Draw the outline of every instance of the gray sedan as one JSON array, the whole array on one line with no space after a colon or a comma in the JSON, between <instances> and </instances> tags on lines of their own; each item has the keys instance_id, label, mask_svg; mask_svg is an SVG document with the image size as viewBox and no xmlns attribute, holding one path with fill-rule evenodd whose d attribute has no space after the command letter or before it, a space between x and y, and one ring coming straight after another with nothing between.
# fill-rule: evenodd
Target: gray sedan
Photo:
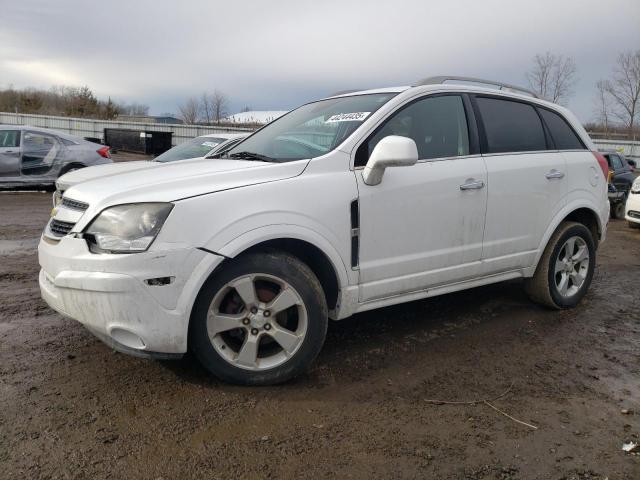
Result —
<instances>
[{"instance_id":1,"label":"gray sedan","mask_svg":"<svg viewBox=\"0 0 640 480\"><path fill-rule=\"evenodd\" d=\"M109 147L87 141L78 137L47 129L25 126L0 125L0 187L16 187L33 185L42 186L52 186L58 177L72 170L112 162L109 152Z\"/></svg>"}]
</instances>

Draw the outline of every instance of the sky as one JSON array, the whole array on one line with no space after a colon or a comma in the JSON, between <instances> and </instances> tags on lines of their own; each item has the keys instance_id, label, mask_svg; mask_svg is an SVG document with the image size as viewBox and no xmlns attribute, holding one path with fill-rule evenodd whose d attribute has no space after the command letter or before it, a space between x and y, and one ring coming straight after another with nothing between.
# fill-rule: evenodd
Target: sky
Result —
<instances>
[{"instance_id":1,"label":"sky","mask_svg":"<svg viewBox=\"0 0 640 480\"><path fill-rule=\"evenodd\" d=\"M337 91L412 84L423 77L439 75L462 75L493 79L526 86L525 72L531 68L533 55L548 51L574 58L578 71L575 92L567 104L584 123L594 118L595 82L609 76L619 52L640 49L640 0L439 0L397 0L390 2L335 0L287 0L219 2L212 0L0 0L0 86L49 88L54 85L90 86L99 98L149 104L152 115L178 111L177 106L189 97L217 89L228 95L231 114L247 106L254 110L286 110Z\"/></svg>"}]
</instances>

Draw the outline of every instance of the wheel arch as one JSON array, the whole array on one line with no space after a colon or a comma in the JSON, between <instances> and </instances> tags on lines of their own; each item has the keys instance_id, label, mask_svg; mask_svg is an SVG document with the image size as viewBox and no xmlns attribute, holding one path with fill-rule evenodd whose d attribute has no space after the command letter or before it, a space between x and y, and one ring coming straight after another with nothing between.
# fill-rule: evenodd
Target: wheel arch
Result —
<instances>
[{"instance_id":1,"label":"wheel arch","mask_svg":"<svg viewBox=\"0 0 640 480\"><path fill-rule=\"evenodd\" d=\"M585 225L590 231L593 237L596 250L603 233L603 225L601 219L596 210L592 205L582 204L573 204L566 207L558 213L544 235L536 256L534 267L531 272L532 275L542 256L552 235L558 228L561 223L565 221L574 221Z\"/></svg>"},{"instance_id":2,"label":"wheel arch","mask_svg":"<svg viewBox=\"0 0 640 480\"><path fill-rule=\"evenodd\" d=\"M72 161L74 162L65 163L63 167L60 170L58 177L59 177L67 173L72 169L79 169L88 167L84 163L76 161Z\"/></svg>"},{"instance_id":3,"label":"wheel arch","mask_svg":"<svg viewBox=\"0 0 640 480\"><path fill-rule=\"evenodd\" d=\"M227 258L216 269L223 268L225 263L244 254L262 251L271 251L276 250L291 254L308 265L318 278L324 291L328 307L331 312L338 306L341 289L350 284L349 274L342 257L329 241L308 228L290 225L286 228L282 225L270 225L250 231L230 242L215 252ZM283 230L288 230L284 235Z\"/></svg>"}]
</instances>

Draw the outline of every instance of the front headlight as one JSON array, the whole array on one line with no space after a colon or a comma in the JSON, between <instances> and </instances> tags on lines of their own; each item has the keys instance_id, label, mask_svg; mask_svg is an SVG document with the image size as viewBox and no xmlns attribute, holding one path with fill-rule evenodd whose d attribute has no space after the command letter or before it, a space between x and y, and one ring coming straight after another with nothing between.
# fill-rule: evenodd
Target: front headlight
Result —
<instances>
[{"instance_id":1,"label":"front headlight","mask_svg":"<svg viewBox=\"0 0 640 480\"><path fill-rule=\"evenodd\" d=\"M173 207L172 203L137 203L120 205L105 209L97 216L85 230L84 235L88 241L91 250L97 253L132 253L146 251L154 240Z\"/></svg>"},{"instance_id":2,"label":"front headlight","mask_svg":"<svg viewBox=\"0 0 640 480\"><path fill-rule=\"evenodd\" d=\"M632 185L631 190L632 193L640 193L640 177L639 177L637 178L636 178Z\"/></svg>"}]
</instances>

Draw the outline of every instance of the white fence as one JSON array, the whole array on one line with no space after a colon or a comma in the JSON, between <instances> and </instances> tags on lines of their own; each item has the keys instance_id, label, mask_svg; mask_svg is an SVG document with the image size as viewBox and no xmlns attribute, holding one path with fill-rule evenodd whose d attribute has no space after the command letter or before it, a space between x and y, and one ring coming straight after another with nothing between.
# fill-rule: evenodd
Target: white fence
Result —
<instances>
[{"instance_id":1,"label":"white fence","mask_svg":"<svg viewBox=\"0 0 640 480\"><path fill-rule=\"evenodd\" d=\"M609 150L615 150L621 152L627 157L636 159L640 159L640 141L611 140L609 139L593 139L594 143L600 151Z\"/></svg>"},{"instance_id":2,"label":"white fence","mask_svg":"<svg viewBox=\"0 0 640 480\"><path fill-rule=\"evenodd\" d=\"M52 116L8 113L0 111L0 124L11 125L26 125L51 129L78 136L104 139L104 128L128 129L140 131L172 132L172 142L174 146L197 136L214 133L235 132L250 132L255 129L249 128L209 126L153 123L140 123L128 121L111 121Z\"/></svg>"}]
</instances>

